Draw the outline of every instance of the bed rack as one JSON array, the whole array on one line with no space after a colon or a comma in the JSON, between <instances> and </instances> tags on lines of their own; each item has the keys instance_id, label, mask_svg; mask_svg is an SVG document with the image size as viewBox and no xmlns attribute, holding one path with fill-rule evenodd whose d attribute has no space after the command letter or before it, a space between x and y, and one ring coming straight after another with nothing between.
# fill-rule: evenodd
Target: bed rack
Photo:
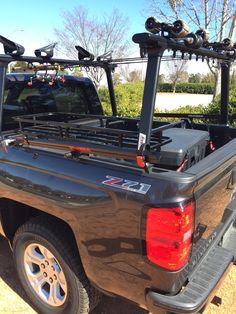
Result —
<instances>
[{"instance_id":1,"label":"bed rack","mask_svg":"<svg viewBox=\"0 0 236 314\"><path fill-rule=\"evenodd\" d=\"M54 112L56 113L42 113L15 117L14 119L19 122L19 131L24 137L28 144L36 146L42 146L57 149L63 149L82 154L92 154L132 160L136 160L140 164L144 159L154 163L158 162L157 153L163 145L171 142L170 138L163 135L163 131L175 127L181 127L184 121L172 122L167 122L153 121L153 126L151 132L151 137L149 145L145 149L145 156L140 156L139 153L142 143L139 142L139 127L140 119L115 117L108 117L103 115L99 115L68 113Z\"/></svg>"}]
</instances>

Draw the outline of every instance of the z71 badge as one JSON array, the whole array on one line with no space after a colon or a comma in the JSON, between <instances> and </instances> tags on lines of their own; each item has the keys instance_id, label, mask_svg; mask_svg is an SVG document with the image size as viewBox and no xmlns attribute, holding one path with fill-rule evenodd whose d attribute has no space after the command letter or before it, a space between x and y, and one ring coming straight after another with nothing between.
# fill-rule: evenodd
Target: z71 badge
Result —
<instances>
[{"instance_id":1,"label":"z71 badge","mask_svg":"<svg viewBox=\"0 0 236 314\"><path fill-rule=\"evenodd\" d=\"M142 194L146 194L150 188L151 186L151 185L134 181L129 180L121 178L115 177L113 177L108 175L106 176L107 180L106 180L101 183L107 185L111 186L128 191L130 191Z\"/></svg>"}]
</instances>

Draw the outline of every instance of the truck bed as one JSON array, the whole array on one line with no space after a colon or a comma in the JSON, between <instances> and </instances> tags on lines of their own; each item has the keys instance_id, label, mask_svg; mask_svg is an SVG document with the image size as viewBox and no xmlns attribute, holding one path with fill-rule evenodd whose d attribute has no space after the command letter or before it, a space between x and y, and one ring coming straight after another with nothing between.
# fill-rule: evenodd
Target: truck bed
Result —
<instances>
[{"instance_id":1,"label":"truck bed","mask_svg":"<svg viewBox=\"0 0 236 314\"><path fill-rule=\"evenodd\" d=\"M96 155L83 154L79 159L73 158L64 158L65 150L49 149L46 147L34 146L27 144L10 147L8 154L0 153L0 173L2 178L0 192L12 199L56 216L60 215L69 221L78 236L78 246L83 253L86 273L95 285L114 294L125 296L127 283L130 287L129 298L135 301L138 293L140 294L140 304L146 304L143 292L147 287L155 287L156 290L169 295L177 293L198 264L202 256L209 249L209 242L224 219L224 210L230 199L233 190L233 184L229 185L236 160L235 154L236 140L232 140L203 159L185 171L180 172L153 166L148 174L133 163L128 166L122 161L118 162L113 158L102 158ZM145 239L144 226L147 203L157 207L168 203L170 207L194 198L196 206L194 223L195 239L189 263L181 270L173 272L164 270L147 261L146 254L142 244ZM206 230L197 237L199 225L206 225ZM150 187L146 193L140 193L140 184ZM106 280L111 277L120 284L116 286ZM126 180L137 185L128 190ZM115 178L119 183L111 185L111 178ZM166 281L159 280L165 274ZM126 183L126 189L121 187Z\"/></svg>"},{"instance_id":2,"label":"truck bed","mask_svg":"<svg viewBox=\"0 0 236 314\"><path fill-rule=\"evenodd\" d=\"M108 117L103 115L86 115L55 112L57 113L42 113L15 117L14 119L19 122L19 133L23 135L26 141L32 145L34 145L57 149L63 149L75 152L80 155L106 156L111 158L135 161L137 158L141 144L139 138L139 119L131 118ZM148 160L151 165L171 170L184 171L196 164L210 154L217 148L232 140L236 135L234 129L224 126L221 127L212 125L202 124L192 124L190 128L183 119L176 122L168 122L153 120L150 143L148 149Z\"/></svg>"}]
</instances>

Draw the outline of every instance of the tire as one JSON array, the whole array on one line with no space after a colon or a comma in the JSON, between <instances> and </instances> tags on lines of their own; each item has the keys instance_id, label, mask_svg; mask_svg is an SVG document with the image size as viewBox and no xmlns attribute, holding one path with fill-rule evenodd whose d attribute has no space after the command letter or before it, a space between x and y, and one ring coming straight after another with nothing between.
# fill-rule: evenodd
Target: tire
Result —
<instances>
[{"instance_id":1,"label":"tire","mask_svg":"<svg viewBox=\"0 0 236 314\"><path fill-rule=\"evenodd\" d=\"M67 232L62 232L61 225L44 217L37 217L21 226L16 232L13 243L13 254L16 268L20 281L30 300L40 314L83 314L88 313L98 304L100 293L93 288L85 275L81 261L78 255L76 247L69 237L65 239Z\"/></svg>"}]
</instances>

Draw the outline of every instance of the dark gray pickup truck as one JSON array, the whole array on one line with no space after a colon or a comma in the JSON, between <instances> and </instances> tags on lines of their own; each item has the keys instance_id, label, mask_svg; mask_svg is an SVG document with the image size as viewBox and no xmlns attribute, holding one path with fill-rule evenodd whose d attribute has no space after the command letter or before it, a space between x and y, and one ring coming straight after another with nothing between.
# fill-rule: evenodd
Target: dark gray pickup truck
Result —
<instances>
[{"instance_id":1,"label":"dark gray pickup truck","mask_svg":"<svg viewBox=\"0 0 236 314\"><path fill-rule=\"evenodd\" d=\"M139 44L142 58L147 58L147 69L141 114L140 118L118 117L111 73L121 61L111 60L105 55L94 60L91 54L77 46L79 60L54 59L51 46L35 50L35 57L25 57L23 47L0 36L6 54L0 55L0 108L1 118L0 185L0 233L8 239L13 251L16 268L22 285L37 311L46 314L85 314L96 306L102 293L125 298L154 313L202 313L236 259L236 128L229 125L236 118L228 112L228 97L230 65L235 59L235 48L224 43L205 43L198 34L184 37L175 36L176 24L166 25L163 32L135 34L132 40ZM174 58L178 57L178 52L198 59L211 58L219 60L222 66L222 91L220 113L215 115L191 114L173 115L154 113L155 99L161 60L166 49L174 50ZM107 76L113 116L105 116L96 90L91 79L36 72L43 69L72 68L75 64L84 67L101 67ZM29 62L37 74L5 74L8 64L17 60Z\"/></svg>"}]
</instances>

